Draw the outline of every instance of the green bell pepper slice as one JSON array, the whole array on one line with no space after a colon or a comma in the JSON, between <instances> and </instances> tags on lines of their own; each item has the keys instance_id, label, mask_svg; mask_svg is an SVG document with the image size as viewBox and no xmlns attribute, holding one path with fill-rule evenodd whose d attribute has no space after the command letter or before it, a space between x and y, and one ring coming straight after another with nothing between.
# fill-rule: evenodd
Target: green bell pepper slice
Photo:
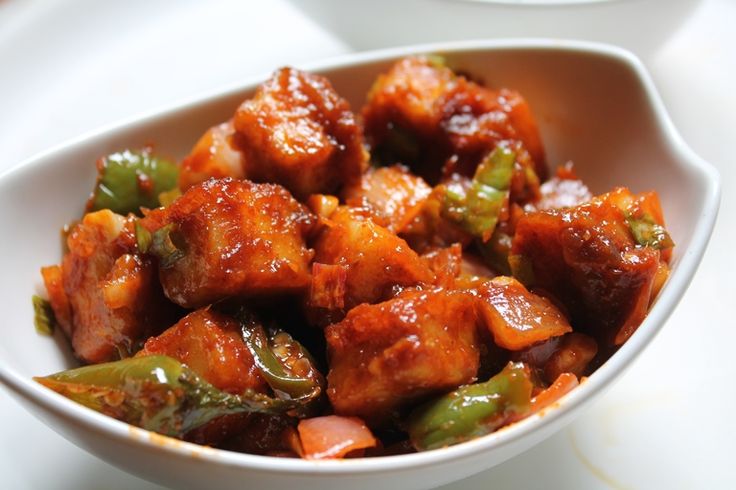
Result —
<instances>
[{"instance_id":1,"label":"green bell pepper slice","mask_svg":"<svg viewBox=\"0 0 736 490\"><path fill-rule=\"evenodd\" d=\"M87 206L87 211L95 211L103 209L108 209L119 214L135 213L141 215L140 207L155 208L160 206L159 195L177 187L179 170L176 164L161 158L153 156L149 151L134 152L129 150L125 150L104 157L98 161L98 175L96 184Z\"/></svg>"},{"instance_id":2,"label":"green bell pepper slice","mask_svg":"<svg viewBox=\"0 0 736 490\"><path fill-rule=\"evenodd\" d=\"M510 422L527 414L530 410L532 385L528 368L522 363L509 363L503 370L486 382L463 386L454 391L420 406L411 413L408 424L410 440L417 450L423 451L453 445L491 433Z\"/></svg>"},{"instance_id":3,"label":"green bell pepper slice","mask_svg":"<svg viewBox=\"0 0 736 490\"><path fill-rule=\"evenodd\" d=\"M299 402L277 399L249 390L239 395L223 392L202 379L187 366L168 356L155 355L129 358L124 360L81 367L34 379L41 384L66 397L94 410L139 427L173 437L180 437L222 415L252 412L275 414L284 413L297 407Z\"/></svg>"}]
</instances>

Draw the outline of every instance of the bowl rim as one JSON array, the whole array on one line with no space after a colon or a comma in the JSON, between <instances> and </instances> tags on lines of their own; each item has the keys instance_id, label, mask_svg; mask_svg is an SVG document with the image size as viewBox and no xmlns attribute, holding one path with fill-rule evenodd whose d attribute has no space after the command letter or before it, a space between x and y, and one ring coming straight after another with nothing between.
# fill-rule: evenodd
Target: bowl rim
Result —
<instances>
[{"instance_id":1,"label":"bowl rim","mask_svg":"<svg viewBox=\"0 0 736 490\"><path fill-rule=\"evenodd\" d=\"M316 71L350 68L373 62L387 61L413 54L440 52L449 54L479 51L525 51L562 52L596 57L622 65L634 74L654 116L661 136L671 152L679 157L683 165L698 173L704 182L703 213L697 222L691 241L643 323L626 343L588 378L553 406L493 433L455 446L411 454L341 460L306 460L245 454L202 446L159 435L114 419L82 406L44 387L14 370L4 359L0 357L0 382L22 399L106 437L118 439L122 443L137 445L142 449L162 451L183 458L195 458L220 465L264 472L277 472L293 476L322 475L363 475L420 468L463 459L508 446L579 409L599 393L609 388L614 380L626 370L661 329L685 293L703 256L714 226L720 201L720 179L716 169L693 152L684 141L672 123L650 76L641 61L629 51L615 46L594 42L536 38L475 40L422 44L342 55L325 60L297 65L302 69ZM131 117L86 133L34 156L0 174L0 181L34 171L34 167L49 165L59 153L72 152L96 138L127 130L142 124L151 124L180 112L224 98L254 87L267 78L268 74L246 78L237 84L195 96L162 109Z\"/></svg>"}]
</instances>

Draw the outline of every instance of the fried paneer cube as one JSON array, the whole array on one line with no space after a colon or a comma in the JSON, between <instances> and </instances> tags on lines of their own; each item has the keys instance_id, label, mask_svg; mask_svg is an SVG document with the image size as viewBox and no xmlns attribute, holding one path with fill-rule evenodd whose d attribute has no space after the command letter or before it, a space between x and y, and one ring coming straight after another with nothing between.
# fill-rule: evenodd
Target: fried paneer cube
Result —
<instances>
[{"instance_id":1,"label":"fried paneer cube","mask_svg":"<svg viewBox=\"0 0 736 490\"><path fill-rule=\"evenodd\" d=\"M56 317L62 329L70 339L75 355L85 363L97 363L115 360L133 354L147 337L160 331L172 322L175 309L164 296L158 282L155 263L137 252L133 232L133 217L123 217L106 209L85 215L82 221L72 228L67 240L69 251L65 255L61 265L43 268L42 273Z\"/></svg>"},{"instance_id":2,"label":"fried paneer cube","mask_svg":"<svg viewBox=\"0 0 736 490\"><path fill-rule=\"evenodd\" d=\"M207 309L200 309L189 314L158 336L149 339L137 356L156 355L164 355L174 358L188 366L205 380L220 390L235 394L241 394L246 390L251 389L257 392L266 392L269 388L261 376L252 356L241 336L239 323L229 316ZM186 434L185 439L192 442L211 445L216 444L233 434L241 433L249 428L253 417L252 413L243 413L220 416Z\"/></svg>"},{"instance_id":3,"label":"fried paneer cube","mask_svg":"<svg viewBox=\"0 0 736 490\"><path fill-rule=\"evenodd\" d=\"M478 287L477 292L480 315L492 335L496 345L505 349L515 351L521 350L553 337L557 337L573 330L563 313L547 298L531 293L516 279L506 276L498 276Z\"/></svg>"},{"instance_id":4,"label":"fried paneer cube","mask_svg":"<svg viewBox=\"0 0 736 490\"><path fill-rule=\"evenodd\" d=\"M426 57L409 57L398 61L389 71L378 78L370 92L363 114L367 139L373 153L386 163L403 162L432 184L456 171L471 177L483 157L501 142L516 142L527 152L533 168L540 179L545 180L547 173L543 148L535 120L527 103L518 92L506 89L491 90L454 73L448 68Z\"/></svg>"},{"instance_id":5,"label":"fried paneer cube","mask_svg":"<svg viewBox=\"0 0 736 490\"><path fill-rule=\"evenodd\" d=\"M575 207L527 213L518 220L509 260L515 275L528 285L541 288L549 292L567 308L576 329L589 333L605 345L621 345L635 330L646 315L652 291L662 258L659 247L642 245L635 238L630 218L636 214L630 204L636 204L636 197L623 187Z\"/></svg>"},{"instance_id":6,"label":"fried paneer cube","mask_svg":"<svg viewBox=\"0 0 736 490\"><path fill-rule=\"evenodd\" d=\"M315 218L281 186L273 184L257 184L249 181L226 178L219 180L208 180L191 188L169 206L148 215L142 223L156 237L156 233L167 232L175 249L172 254L159 260L159 274L165 293L173 302L187 308L198 308L227 297L248 297L301 292L309 285L312 252L304 243Z\"/></svg>"},{"instance_id":7,"label":"fried paneer cube","mask_svg":"<svg viewBox=\"0 0 736 490\"><path fill-rule=\"evenodd\" d=\"M207 309L199 309L189 314L159 335L148 339L137 356L156 355L165 355L176 359L185 364L218 389L235 394L240 394L249 389L262 392L268 388L261 376L252 356L241 336L239 323L229 316Z\"/></svg>"},{"instance_id":8,"label":"fried paneer cube","mask_svg":"<svg viewBox=\"0 0 736 490\"><path fill-rule=\"evenodd\" d=\"M372 425L379 425L394 412L428 395L448 391L460 385L474 381L479 367L479 351L475 299L467 292L440 290L407 290L391 300L375 305L362 305L352 309L341 322L328 326L325 331L330 362L327 394L337 414L359 416Z\"/></svg>"},{"instance_id":9,"label":"fried paneer cube","mask_svg":"<svg viewBox=\"0 0 736 490\"><path fill-rule=\"evenodd\" d=\"M431 283L434 276L426 263L410 248L406 242L355 209L342 206L337 209L330 217L314 243L315 254L314 261L321 264L345 266L344 295L344 306L346 311L362 303L374 303L385 299L390 296L395 286L409 287L424 283Z\"/></svg>"},{"instance_id":10,"label":"fried paneer cube","mask_svg":"<svg viewBox=\"0 0 736 490\"><path fill-rule=\"evenodd\" d=\"M346 100L339 96L326 78L291 68L282 68L259 87L254 97L242 103L234 117L237 144L246 156L246 177L254 181L279 183L301 200L314 193L334 193L341 185L358 180L367 164L367 153L364 149L362 131Z\"/></svg>"},{"instance_id":11,"label":"fried paneer cube","mask_svg":"<svg viewBox=\"0 0 736 490\"><path fill-rule=\"evenodd\" d=\"M230 177L238 179L245 177L245 160L242 152L233 145L233 136L235 131L231 120L211 128L198 140L191 152L181 163L178 183L180 190L185 191L194 185L202 182L211 178L219 178Z\"/></svg>"},{"instance_id":12,"label":"fried paneer cube","mask_svg":"<svg viewBox=\"0 0 736 490\"><path fill-rule=\"evenodd\" d=\"M365 208L370 212L375 222L385 227L393 233L400 233L420 212L424 202L432 190L422 178L414 175L405 166L399 165L389 167L371 168L364 174L359 181L344 188L342 194L343 199L348 206Z\"/></svg>"}]
</instances>

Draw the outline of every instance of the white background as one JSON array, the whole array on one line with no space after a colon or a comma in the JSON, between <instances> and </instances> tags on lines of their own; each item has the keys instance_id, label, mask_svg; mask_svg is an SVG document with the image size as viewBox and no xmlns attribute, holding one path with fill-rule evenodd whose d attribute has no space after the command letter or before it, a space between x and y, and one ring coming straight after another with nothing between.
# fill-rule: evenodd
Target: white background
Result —
<instances>
[{"instance_id":1,"label":"white background","mask_svg":"<svg viewBox=\"0 0 736 490\"><path fill-rule=\"evenodd\" d=\"M735 277L736 175L736 0L705 0L657 54L645 60L678 129L694 150L720 170L723 188L721 212L708 252L685 298L661 333L625 376L582 417L564 430L529 451L493 469L445 488L455 490L477 488L619 488L736 488L736 360ZM190 1L0 0L0 171L60 142L121 118L156 109L289 63L293 64L350 52L351 48L284 1ZM25 411L0 387L0 486L9 489L149 489L161 488L124 473L76 448Z\"/></svg>"}]
</instances>

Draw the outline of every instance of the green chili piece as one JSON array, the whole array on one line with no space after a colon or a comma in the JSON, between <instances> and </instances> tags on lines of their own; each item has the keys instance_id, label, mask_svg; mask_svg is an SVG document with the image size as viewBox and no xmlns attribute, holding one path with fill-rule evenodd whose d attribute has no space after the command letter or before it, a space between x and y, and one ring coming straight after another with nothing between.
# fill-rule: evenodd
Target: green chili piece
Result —
<instances>
[{"instance_id":1,"label":"green chili piece","mask_svg":"<svg viewBox=\"0 0 736 490\"><path fill-rule=\"evenodd\" d=\"M87 407L136 426L174 437L180 437L214 419L223 415L249 412L272 413L283 413L296 407L297 403L273 398L250 390L238 395L223 392L202 379L187 366L172 358L165 356L148 356L131 358L119 361L87 366L58 373L49 376L34 378L39 383Z\"/></svg>"},{"instance_id":2,"label":"green chili piece","mask_svg":"<svg viewBox=\"0 0 736 490\"><path fill-rule=\"evenodd\" d=\"M408 430L411 442L419 450L428 450L457 444L493 432L517 417L525 415L530 409L532 385L528 371L523 363L509 363L502 371L486 382L463 386L452 392L417 408L410 416Z\"/></svg>"},{"instance_id":3,"label":"green chili piece","mask_svg":"<svg viewBox=\"0 0 736 490\"><path fill-rule=\"evenodd\" d=\"M88 203L88 211L107 209L119 214L135 213L140 215L140 207L154 208L160 206L159 195L177 187L178 177L178 167L173 163L151 155L148 151L136 152L125 150L105 157L98 162L98 174L96 186Z\"/></svg>"},{"instance_id":4,"label":"green chili piece","mask_svg":"<svg viewBox=\"0 0 736 490\"><path fill-rule=\"evenodd\" d=\"M32 302L34 310L34 324L37 332L43 335L52 335L55 327L55 316L52 308L50 302L36 295L32 295Z\"/></svg>"},{"instance_id":5,"label":"green chili piece","mask_svg":"<svg viewBox=\"0 0 736 490\"><path fill-rule=\"evenodd\" d=\"M673 247L674 243L670 236L664 227L656 222L650 215L646 214L640 218L627 217L626 220L638 245L651 247L659 250L666 249Z\"/></svg>"},{"instance_id":6,"label":"green chili piece","mask_svg":"<svg viewBox=\"0 0 736 490\"><path fill-rule=\"evenodd\" d=\"M244 342L250 351L261 374L277 396L287 400L293 400L305 403L317 399L322 392L324 380L315 368L311 357L303 347L286 333L278 330L269 340L263 327L259 324L246 316L242 312L235 316L241 321L241 331ZM298 356L276 356L275 349L284 347L287 343L296 348ZM293 369L297 361L302 365L304 373L297 374ZM289 365L289 358L296 362Z\"/></svg>"}]
</instances>

